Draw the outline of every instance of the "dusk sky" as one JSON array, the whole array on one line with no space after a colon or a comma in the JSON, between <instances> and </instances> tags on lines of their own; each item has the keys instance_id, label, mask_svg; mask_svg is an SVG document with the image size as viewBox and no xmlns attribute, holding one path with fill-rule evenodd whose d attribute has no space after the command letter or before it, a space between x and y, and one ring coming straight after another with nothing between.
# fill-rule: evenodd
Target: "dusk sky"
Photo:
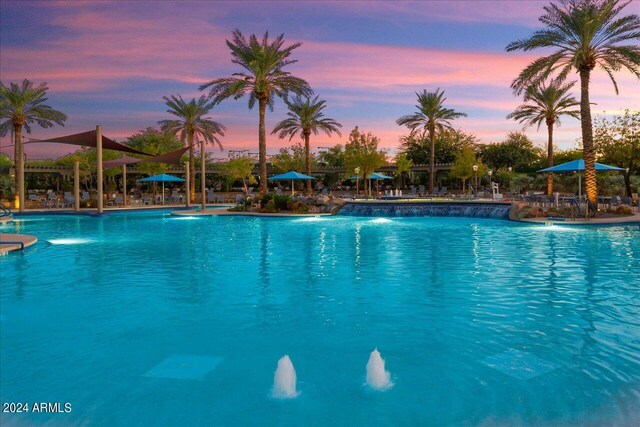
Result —
<instances>
[{"instance_id":1,"label":"dusk sky","mask_svg":"<svg viewBox=\"0 0 640 427\"><path fill-rule=\"evenodd\" d=\"M539 26L537 19L547 1L293 2L46 1L2 0L0 4L0 76L3 84L29 79L37 83L46 81L50 87L48 104L70 116L63 128L42 129L34 125L31 136L37 139L91 130L101 123L105 135L122 141L135 132L157 124L158 120L169 118L162 96L179 94L186 98L199 96L198 85L240 70L233 63L225 41L236 27L246 34L268 32L274 37L284 32L286 43L303 42L292 56L300 62L288 67L290 72L307 80L320 97L327 100L326 114L343 124L342 137L312 136L312 148L343 143L354 126L378 136L392 155L398 149L398 138L408 132L394 123L398 117L415 112L415 91L445 89L446 105L469 116L455 121L454 126L479 137L483 143L500 142L509 132L523 127L505 116L522 102L513 96L509 85L522 68L542 53L512 54L503 50L510 41L530 36ZM226 151L208 147L215 157L227 157L227 149L257 151L258 110L248 110L247 98L223 102L214 109L212 116L228 128L222 142ZM626 71L616 74L620 89L619 96L602 70L595 70L591 85L592 115L640 109L639 81ZM581 128L577 119L565 118L556 132L556 146L575 149ZM28 144L25 148L28 159L55 158L78 147L47 144ZM278 99L274 112L267 112L267 134L286 113L286 106ZM546 143L546 129L528 128L525 133L541 147ZM272 153L293 143L268 134L268 151ZM1 139L2 151L14 156L9 137ZM634 1L624 13L640 13L640 2Z\"/></svg>"}]
</instances>

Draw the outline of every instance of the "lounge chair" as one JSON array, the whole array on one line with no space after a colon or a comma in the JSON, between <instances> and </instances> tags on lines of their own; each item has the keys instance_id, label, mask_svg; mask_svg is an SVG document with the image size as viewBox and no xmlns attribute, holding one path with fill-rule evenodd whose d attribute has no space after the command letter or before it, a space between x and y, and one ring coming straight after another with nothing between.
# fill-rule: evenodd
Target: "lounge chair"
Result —
<instances>
[{"instance_id":1,"label":"lounge chair","mask_svg":"<svg viewBox=\"0 0 640 427\"><path fill-rule=\"evenodd\" d=\"M34 203L34 205L38 205L41 203L42 203L44 207L44 200L38 197L37 194L33 193L31 193L30 195L29 193L28 199L29 201Z\"/></svg>"},{"instance_id":2,"label":"lounge chair","mask_svg":"<svg viewBox=\"0 0 640 427\"><path fill-rule=\"evenodd\" d=\"M124 206L124 200L123 195L119 194L115 195L114 204L117 206L121 205Z\"/></svg>"},{"instance_id":3,"label":"lounge chair","mask_svg":"<svg viewBox=\"0 0 640 427\"><path fill-rule=\"evenodd\" d=\"M445 186L443 186L438 193L439 196L444 196L448 194L447 187Z\"/></svg>"},{"instance_id":4,"label":"lounge chair","mask_svg":"<svg viewBox=\"0 0 640 427\"><path fill-rule=\"evenodd\" d=\"M214 191L213 189L209 189L207 192L207 203L215 203L215 196Z\"/></svg>"},{"instance_id":5,"label":"lounge chair","mask_svg":"<svg viewBox=\"0 0 640 427\"><path fill-rule=\"evenodd\" d=\"M57 193L53 192L49 192L47 196L45 203L45 207L49 208L56 207L56 209L59 205Z\"/></svg>"}]
</instances>

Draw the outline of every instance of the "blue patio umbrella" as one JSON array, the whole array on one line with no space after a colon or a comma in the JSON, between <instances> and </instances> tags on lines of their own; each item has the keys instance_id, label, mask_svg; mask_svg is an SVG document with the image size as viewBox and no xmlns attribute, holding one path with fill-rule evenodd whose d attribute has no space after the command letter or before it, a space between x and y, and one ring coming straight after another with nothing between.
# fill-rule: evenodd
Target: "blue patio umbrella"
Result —
<instances>
[{"instance_id":1,"label":"blue patio umbrella","mask_svg":"<svg viewBox=\"0 0 640 427\"><path fill-rule=\"evenodd\" d=\"M138 180L138 182L162 182L162 204L164 205L164 199L165 185L164 187L165 182L183 182L186 180L172 175L166 174L159 174Z\"/></svg>"},{"instance_id":2,"label":"blue patio umbrella","mask_svg":"<svg viewBox=\"0 0 640 427\"><path fill-rule=\"evenodd\" d=\"M376 180L376 192L378 192L378 181L382 179L393 179L393 177L389 176L376 172L373 173L368 176L369 181L370 180ZM350 177L350 180L357 180L358 178L357 176L354 176Z\"/></svg>"},{"instance_id":3,"label":"blue patio umbrella","mask_svg":"<svg viewBox=\"0 0 640 427\"><path fill-rule=\"evenodd\" d=\"M568 162L536 171L539 172L581 172L585 170L585 164L583 159L578 159ZM621 171L625 169L616 166L612 166L595 162L595 171ZM581 197L581 174L579 174L579 197Z\"/></svg>"},{"instance_id":4,"label":"blue patio umbrella","mask_svg":"<svg viewBox=\"0 0 640 427\"><path fill-rule=\"evenodd\" d=\"M294 195L294 188L293 181L300 180L307 181L312 180L316 180L317 178L307 175L299 173L295 171L290 171L285 173L281 174L268 178L268 180L274 181L281 180L285 181L291 180L291 185L292 195Z\"/></svg>"}]
</instances>

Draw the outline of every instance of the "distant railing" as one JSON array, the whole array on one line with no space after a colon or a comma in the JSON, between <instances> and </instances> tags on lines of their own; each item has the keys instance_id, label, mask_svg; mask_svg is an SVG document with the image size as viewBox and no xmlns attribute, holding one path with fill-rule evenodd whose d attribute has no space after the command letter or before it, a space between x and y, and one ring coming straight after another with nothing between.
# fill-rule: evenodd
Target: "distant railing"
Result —
<instances>
[{"instance_id":1,"label":"distant railing","mask_svg":"<svg viewBox=\"0 0 640 427\"><path fill-rule=\"evenodd\" d=\"M73 167L68 166L56 165L43 166L41 165L31 165L27 164L25 167L25 173L58 173L64 175L73 175ZM317 165L312 168L312 173L320 174L331 173L344 174L348 170L343 166L329 166ZM392 173L396 171L396 166L393 162L379 167L375 170L382 172ZM207 164L206 168L207 172L221 172L221 166L223 162L217 161L214 163ZM416 164L411 167L412 172L429 172L429 165L425 164ZM452 169L453 163L434 164L435 171L444 171ZM166 169L168 173L185 173L185 168L182 166L170 166ZM129 165L127 171L134 174L143 172L138 170L135 165ZM276 173L271 164L268 164L268 173ZM256 165L251 173L259 174L259 165Z\"/></svg>"}]
</instances>

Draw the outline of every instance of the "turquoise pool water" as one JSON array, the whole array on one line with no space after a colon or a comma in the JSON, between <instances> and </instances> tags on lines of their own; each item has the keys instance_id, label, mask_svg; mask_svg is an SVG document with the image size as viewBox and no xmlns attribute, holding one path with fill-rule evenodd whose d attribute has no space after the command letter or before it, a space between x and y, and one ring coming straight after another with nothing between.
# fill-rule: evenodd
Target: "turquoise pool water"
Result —
<instances>
[{"instance_id":1,"label":"turquoise pool water","mask_svg":"<svg viewBox=\"0 0 640 427\"><path fill-rule=\"evenodd\" d=\"M2 425L445 425L632 425L640 412L640 232L638 225L615 227L550 227L474 218L378 218L332 217L294 219L237 217L184 218L156 212L86 216L25 216L0 231L36 234L40 242L23 252L0 257L0 397L3 402L71 403L71 413L1 413ZM286 353L297 370L297 398L276 400L271 393L277 361ZM373 349L379 349L394 386L383 392L365 386L365 366Z\"/></svg>"}]
</instances>

